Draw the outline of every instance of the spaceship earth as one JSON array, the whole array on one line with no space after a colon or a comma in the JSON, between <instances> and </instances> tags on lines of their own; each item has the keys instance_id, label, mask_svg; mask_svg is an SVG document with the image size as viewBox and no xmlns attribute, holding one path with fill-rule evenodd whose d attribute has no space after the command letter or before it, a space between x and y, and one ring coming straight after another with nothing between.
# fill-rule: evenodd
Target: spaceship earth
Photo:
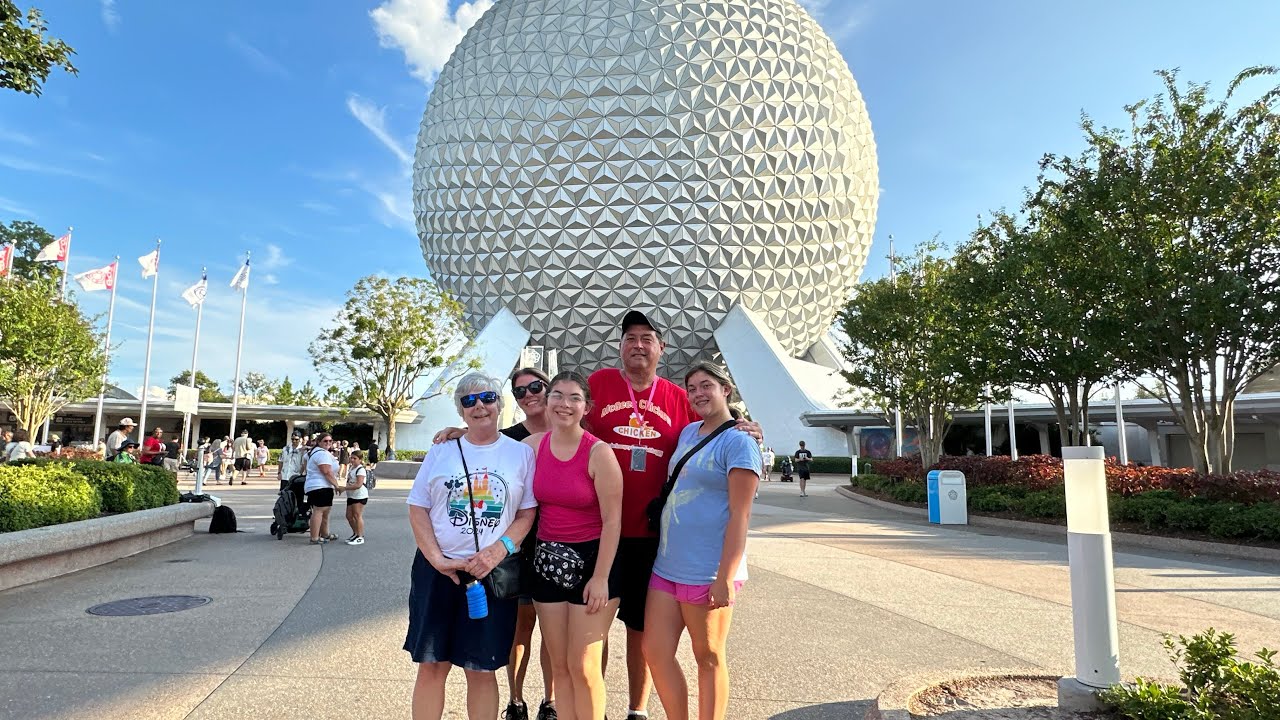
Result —
<instances>
[{"instance_id":1,"label":"spaceship earth","mask_svg":"<svg viewBox=\"0 0 1280 720\"><path fill-rule=\"evenodd\" d=\"M423 253L433 277L459 300L477 329L505 306L533 333L531 343L560 349L561 366L588 369L617 362L620 316L634 307L663 325L667 367L679 368L717 354L713 332L735 303L757 312L790 355L801 356L826 332L865 264L875 221L878 191L876 150L866 107L847 64L819 25L793 0L499 0L469 31L442 70L430 95L416 146L413 176L415 218Z\"/></svg>"}]
</instances>

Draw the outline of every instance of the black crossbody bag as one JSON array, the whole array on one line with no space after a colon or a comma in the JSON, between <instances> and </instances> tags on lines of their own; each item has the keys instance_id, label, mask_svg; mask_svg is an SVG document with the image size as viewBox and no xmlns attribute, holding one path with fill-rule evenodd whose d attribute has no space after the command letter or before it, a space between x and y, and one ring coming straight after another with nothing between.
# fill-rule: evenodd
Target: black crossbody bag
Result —
<instances>
[{"instance_id":1,"label":"black crossbody bag","mask_svg":"<svg viewBox=\"0 0 1280 720\"><path fill-rule=\"evenodd\" d=\"M524 594L524 564L516 554L509 554L480 581L495 598L505 600L514 599ZM467 485L469 513L473 530L473 538L477 554L480 550L478 538L478 524L474 510L474 500L471 480L460 439L456 439Z\"/></svg>"},{"instance_id":2,"label":"black crossbody bag","mask_svg":"<svg viewBox=\"0 0 1280 720\"><path fill-rule=\"evenodd\" d=\"M649 527L651 531L656 532L660 530L661 515L667 501L674 487L679 474L688 460L721 433L737 425L737 419L730 419L718 427L700 441L677 462L657 497L650 502L646 509Z\"/></svg>"}]
</instances>

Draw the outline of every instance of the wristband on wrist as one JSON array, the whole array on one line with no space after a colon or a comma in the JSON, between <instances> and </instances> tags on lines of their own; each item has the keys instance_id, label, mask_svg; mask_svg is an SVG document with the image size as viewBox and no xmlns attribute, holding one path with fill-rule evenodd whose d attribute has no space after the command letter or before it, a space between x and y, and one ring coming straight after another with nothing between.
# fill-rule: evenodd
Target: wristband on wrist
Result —
<instances>
[{"instance_id":1,"label":"wristband on wrist","mask_svg":"<svg viewBox=\"0 0 1280 720\"><path fill-rule=\"evenodd\" d=\"M500 540L510 555L516 554L517 548L514 542L508 537L504 535L500 537Z\"/></svg>"}]
</instances>

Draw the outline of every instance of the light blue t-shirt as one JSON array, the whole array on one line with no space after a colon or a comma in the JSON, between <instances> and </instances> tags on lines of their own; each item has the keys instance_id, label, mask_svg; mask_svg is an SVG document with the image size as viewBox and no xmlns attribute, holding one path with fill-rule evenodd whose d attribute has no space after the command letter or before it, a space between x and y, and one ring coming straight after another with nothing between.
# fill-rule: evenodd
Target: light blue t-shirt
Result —
<instances>
[{"instance_id":1,"label":"light blue t-shirt","mask_svg":"<svg viewBox=\"0 0 1280 720\"><path fill-rule=\"evenodd\" d=\"M656 574L673 582L696 585L710 584L716 580L729 516L729 471L738 468L749 469L759 477L762 470L762 456L755 439L746 433L730 429L722 433L695 454L683 467L662 513L660 546L654 568ZM702 439L698 434L703 422L695 422L686 427L681 433L672 461L680 459ZM741 581L748 579L745 554L732 580Z\"/></svg>"}]
</instances>

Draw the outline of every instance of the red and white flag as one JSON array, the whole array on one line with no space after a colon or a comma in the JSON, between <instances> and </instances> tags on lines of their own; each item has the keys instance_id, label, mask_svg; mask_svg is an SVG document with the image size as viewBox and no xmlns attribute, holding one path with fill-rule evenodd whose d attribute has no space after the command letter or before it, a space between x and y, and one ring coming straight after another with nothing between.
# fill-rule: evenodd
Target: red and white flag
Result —
<instances>
[{"instance_id":1,"label":"red and white flag","mask_svg":"<svg viewBox=\"0 0 1280 720\"><path fill-rule=\"evenodd\" d=\"M117 261L106 266L94 269L75 275L74 278L85 291L112 290L115 286L117 274Z\"/></svg>"},{"instance_id":2,"label":"red and white flag","mask_svg":"<svg viewBox=\"0 0 1280 720\"><path fill-rule=\"evenodd\" d=\"M40 262L66 262L71 238L70 231L45 247L36 255L35 261Z\"/></svg>"},{"instance_id":3,"label":"red and white flag","mask_svg":"<svg viewBox=\"0 0 1280 720\"><path fill-rule=\"evenodd\" d=\"M14 248L13 244L5 244L0 250L0 277L7 277L12 269L12 265Z\"/></svg>"},{"instance_id":4,"label":"red and white flag","mask_svg":"<svg viewBox=\"0 0 1280 720\"><path fill-rule=\"evenodd\" d=\"M145 279L157 274L159 263L159 248L148 254L138 258L138 262L142 267L142 277Z\"/></svg>"}]
</instances>

